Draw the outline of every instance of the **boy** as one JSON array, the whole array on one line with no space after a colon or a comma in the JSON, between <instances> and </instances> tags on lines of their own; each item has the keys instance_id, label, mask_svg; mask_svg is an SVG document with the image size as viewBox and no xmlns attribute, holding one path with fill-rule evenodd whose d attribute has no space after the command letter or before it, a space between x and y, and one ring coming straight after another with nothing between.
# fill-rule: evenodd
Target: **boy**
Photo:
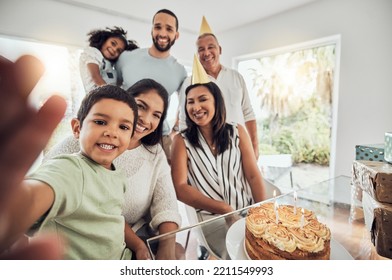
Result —
<instances>
[{"instance_id":1,"label":"boy","mask_svg":"<svg viewBox=\"0 0 392 280\"><path fill-rule=\"evenodd\" d=\"M81 153L76 154L59 156L45 163L35 172L25 179L14 202L11 220L19 222L11 224L10 235L24 231L44 214L44 218L40 230L53 231L66 242L64 259L131 259L131 251L125 247L124 230L125 226L124 219L121 214L126 182L125 176L112 165L113 160L127 149L136 124L137 114L137 106L132 96L118 87L111 85L105 85L92 91L84 98L76 118L71 121L74 136L80 140Z\"/></svg>"}]
</instances>

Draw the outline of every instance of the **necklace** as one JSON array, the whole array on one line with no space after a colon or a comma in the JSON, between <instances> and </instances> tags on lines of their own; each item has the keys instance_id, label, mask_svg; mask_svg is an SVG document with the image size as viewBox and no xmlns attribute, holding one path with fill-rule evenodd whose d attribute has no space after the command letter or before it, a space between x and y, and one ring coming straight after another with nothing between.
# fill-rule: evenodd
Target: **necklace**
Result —
<instances>
[{"instance_id":1,"label":"necklace","mask_svg":"<svg viewBox=\"0 0 392 280\"><path fill-rule=\"evenodd\" d=\"M210 145L207 141L208 146L214 151L215 151L215 146L213 141Z\"/></svg>"},{"instance_id":2,"label":"necklace","mask_svg":"<svg viewBox=\"0 0 392 280\"><path fill-rule=\"evenodd\" d=\"M205 142L213 153L215 154L216 153L215 148L216 150L216 143L214 139L213 138L212 136L211 139L212 137L211 141L212 139L211 143L206 139L210 137L207 137L203 135L204 140Z\"/></svg>"}]
</instances>

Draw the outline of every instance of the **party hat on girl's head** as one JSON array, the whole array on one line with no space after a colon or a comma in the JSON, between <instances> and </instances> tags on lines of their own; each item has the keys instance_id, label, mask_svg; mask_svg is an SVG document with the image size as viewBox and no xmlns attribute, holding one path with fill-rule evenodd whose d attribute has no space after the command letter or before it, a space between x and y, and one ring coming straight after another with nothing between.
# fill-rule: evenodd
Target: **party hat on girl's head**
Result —
<instances>
[{"instance_id":1,"label":"party hat on girl's head","mask_svg":"<svg viewBox=\"0 0 392 280\"><path fill-rule=\"evenodd\" d=\"M207 33L213 34L213 33L205 17L203 16L199 34L200 35Z\"/></svg>"},{"instance_id":2,"label":"party hat on girl's head","mask_svg":"<svg viewBox=\"0 0 392 280\"><path fill-rule=\"evenodd\" d=\"M192 77L191 84L205 84L210 82L210 81L207 74L205 70L201 64L198 58L195 53L194 58L192 73Z\"/></svg>"}]
</instances>

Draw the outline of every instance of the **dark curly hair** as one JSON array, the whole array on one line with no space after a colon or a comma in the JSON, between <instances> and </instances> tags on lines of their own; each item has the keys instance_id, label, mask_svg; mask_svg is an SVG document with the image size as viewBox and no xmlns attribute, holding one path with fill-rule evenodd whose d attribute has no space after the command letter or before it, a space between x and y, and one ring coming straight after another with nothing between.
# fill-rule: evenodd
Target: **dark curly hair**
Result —
<instances>
[{"instance_id":1,"label":"dark curly hair","mask_svg":"<svg viewBox=\"0 0 392 280\"><path fill-rule=\"evenodd\" d=\"M132 137L136 127L138 115L138 109L137 104L133 96L126 91L119 87L114 85L107 84L98 87L89 92L84 98L77 113L77 118L80 122L82 126L83 122L93 106L98 102L103 99L111 99L123 102L127 104L130 107L134 114L134 120L132 133Z\"/></svg>"},{"instance_id":2,"label":"dark curly hair","mask_svg":"<svg viewBox=\"0 0 392 280\"><path fill-rule=\"evenodd\" d=\"M134 40L128 40L128 43L126 47L125 46L125 50L130 51L134 50L139 48L138 43Z\"/></svg>"},{"instance_id":3,"label":"dark curly hair","mask_svg":"<svg viewBox=\"0 0 392 280\"><path fill-rule=\"evenodd\" d=\"M113 28L99 29L90 31L87 35L89 36L88 41L89 41L89 45L90 47L94 47L100 50L107 39L113 37L121 39L124 43L126 49L128 46L128 41L126 37L127 32L123 29L120 27L114 26Z\"/></svg>"}]
</instances>

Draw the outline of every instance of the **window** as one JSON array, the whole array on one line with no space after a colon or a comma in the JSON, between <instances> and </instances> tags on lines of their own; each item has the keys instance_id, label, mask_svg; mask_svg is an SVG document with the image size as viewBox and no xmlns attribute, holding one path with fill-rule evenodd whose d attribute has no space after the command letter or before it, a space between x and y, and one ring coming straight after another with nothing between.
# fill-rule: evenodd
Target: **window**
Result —
<instances>
[{"instance_id":1,"label":"window","mask_svg":"<svg viewBox=\"0 0 392 280\"><path fill-rule=\"evenodd\" d=\"M38 108L43 104L48 97L55 93L61 95L66 99L68 107L64 118L55 131L46 149L48 149L60 140L66 135L71 133L70 119L75 116L80 103L84 95L83 85L80 79L78 63L81 49L42 43L7 37L0 37L1 55L12 61L14 61L21 56L25 54L33 55L42 61L45 66L45 73L34 89L29 98L32 105Z\"/></svg>"},{"instance_id":2,"label":"window","mask_svg":"<svg viewBox=\"0 0 392 280\"><path fill-rule=\"evenodd\" d=\"M313 182L303 182L301 187L329 178L330 174L329 168L334 145L334 121L335 116L334 105L337 101L336 94L336 75L340 37L332 37L289 47L273 50L234 59L239 71L243 75L248 87L252 104L256 114L259 136L260 155L277 154L291 154L294 165L310 164L325 168L321 179L319 173Z\"/></svg>"}]
</instances>

